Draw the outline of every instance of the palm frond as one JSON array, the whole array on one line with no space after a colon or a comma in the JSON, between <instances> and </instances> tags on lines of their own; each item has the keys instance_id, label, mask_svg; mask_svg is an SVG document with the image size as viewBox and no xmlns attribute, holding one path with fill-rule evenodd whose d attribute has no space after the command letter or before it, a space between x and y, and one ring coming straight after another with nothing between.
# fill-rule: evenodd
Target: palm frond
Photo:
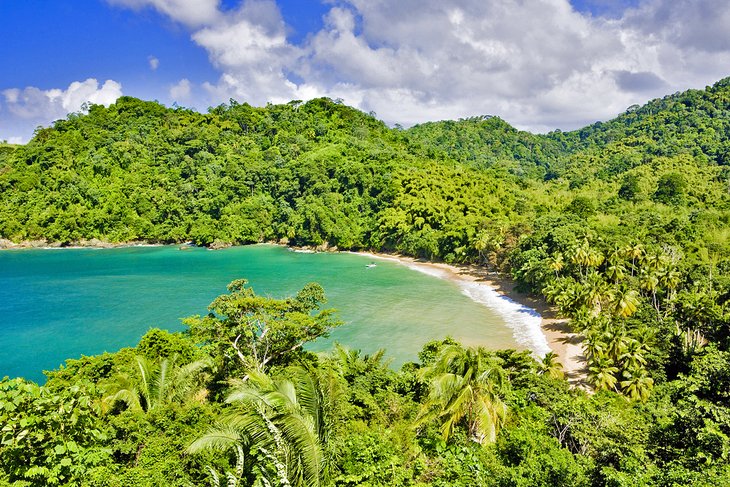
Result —
<instances>
[{"instance_id":1,"label":"palm frond","mask_svg":"<svg viewBox=\"0 0 730 487\"><path fill-rule=\"evenodd\" d=\"M221 426L221 427L211 430L195 441L187 448L187 453L196 453L208 449L215 449L224 450L236 445L241 439L240 433L237 429Z\"/></svg>"}]
</instances>

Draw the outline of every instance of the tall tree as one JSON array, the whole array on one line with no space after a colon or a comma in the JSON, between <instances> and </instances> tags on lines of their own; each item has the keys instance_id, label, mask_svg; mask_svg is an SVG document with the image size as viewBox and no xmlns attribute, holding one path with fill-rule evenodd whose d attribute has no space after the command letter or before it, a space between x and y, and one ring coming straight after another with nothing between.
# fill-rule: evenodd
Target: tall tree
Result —
<instances>
[{"instance_id":1,"label":"tall tree","mask_svg":"<svg viewBox=\"0 0 730 487\"><path fill-rule=\"evenodd\" d=\"M430 388L429 397L416 418L416 424L421 425L433 421L439 422L443 439L448 439L457 425L463 421L471 439L481 444L493 442L506 418L507 408L501 397L507 386L504 371L500 365L499 360L482 348L465 348L459 345L447 345L441 351L433 364L421 370L420 377L429 381Z\"/></svg>"},{"instance_id":2,"label":"tall tree","mask_svg":"<svg viewBox=\"0 0 730 487\"><path fill-rule=\"evenodd\" d=\"M205 317L190 317L184 321L189 327L193 337L214 347L218 358L229 366L228 357L232 356L247 370L265 371L272 361L285 359L287 355L300 349L305 343L327 335L331 329L342 324L333 318L333 310L321 310L320 306L327 301L322 287L315 283L307 284L294 298L274 299L256 295L245 279L232 281L228 286L229 294L218 296L209 307L210 313Z\"/></svg>"},{"instance_id":3,"label":"tall tree","mask_svg":"<svg viewBox=\"0 0 730 487\"><path fill-rule=\"evenodd\" d=\"M546 375L552 378L559 379L563 379L564 377L563 365L558 360L558 355L551 351L546 354L540 361L538 364L538 373L542 375Z\"/></svg>"},{"instance_id":4,"label":"tall tree","mask_svg":"<svg viewBox=\"0 0 730 487\"><path fill-rule=\"evenodd\" d=\"M234 388L225 401L234 408L222 418L219 425L191 444L188 450L193 453L208 449L226 449L244 444L260 460L253 468L252 474L267 481L271 485L314 487L327 484L331 475L335 452L333 435L335 426L334 413L340 391L336 381L326 375L321 377L312 371L299 367L290 369L292 379L273 379L259 372L252 372L246 382Z\"/></svg>"}]
</instances>

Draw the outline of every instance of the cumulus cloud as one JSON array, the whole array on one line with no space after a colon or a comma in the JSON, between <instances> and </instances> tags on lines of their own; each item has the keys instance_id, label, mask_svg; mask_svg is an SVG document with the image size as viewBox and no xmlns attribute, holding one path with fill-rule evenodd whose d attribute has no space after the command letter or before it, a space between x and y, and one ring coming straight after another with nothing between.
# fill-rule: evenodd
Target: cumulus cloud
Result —
<instances>
[{"instance_id":1,"label":"cumulus cloud","mask_svg":"<svg viewBox=\"0 0 730 487\"><path fill-rule=\"evenodd\" d=\"M56 88L47 90L42 90L36 87L14 88L6 89L1 92L4 110L0 115L0 136L9 140L26 140L29 134L35 126L48 124L52 120L63 118L70 112L80 111L85 103L109 105L122 95L122 88L120 83L112 80L107 80L100 86L96 79L90 78L81 82L77 81L72 83L65 89Z\"/></svg>"},{"instance_id":2,"label":"cumulus cloud","mask_svg":"<svg viewBox=\"0 0 730 487\"><path fill-rule=\"evenodd\" d=\"M351 0L348 8L333 8L324 29L313 38L311 60L317 68L309 79L324 86L346 84L357 88L360 98L384 118L409 124L422 121L425 117L450 118L487 113L501 115L514 123L536 127L543 121L534 119L536 104L552 103L564 88L570 87L572 104L583 106L592 99L585 91L600 83L606 68L593 64L605 51L621 49L621 40L591 20L573 11L567 2L559 1L446 2L406 0L397 3L378 0L363 1ZM412 105L405 111L399 99Z\"/></svg>"},{"instance_id":3,"label":"cumulus cloud","mask_svg":"<svg viewBox=\"0 0 730 487\"><path fill-rule=\"evenodd\" d=\"M176 102L184 102L189 100L191 96L192 90L192 86L189 80L184 78L177 83L171 86L169 90L169 95L172 100Z\"/></svg>"},{"instance_id":4,"label":"cumulus cloud","mask_svg":"<svg viewBox=\"0 0 730 487\"><path fill-rule=\"evenodd\" d=\"M619 70L614 72L615 79L620 89L631 92L651 92L667 86L665 81L660 78L655 74L650 72L632 72L625 70Z\"/></svg>"},{"instance_id":5,"label":"cumulus cloud","mask_svg":"<svg viewBox=\"0 0 730 487\"><path fill-rule=\"evenodd\" d=\"M730 47L730 8L725 0L649 0L642 6L629 12L625 19L626 27L635 29L656 42L687 49L687 48L702 52L727 52Z\"/></svg>"},{"instance_id":6,"label":"cumulus cloud","mask_svg":"<svg viewBox=\"0 0 730 487\"><path fill-rule=\"evenodd\" d=\"M271 0L248 0L237 11L230 14L222 21L197 31L191 36L197 44L206 49L213 64L223 73L218 83L205 85L208 92L215 98L226 100L231 97L239 98L254 103L264 103L268 101L287 101L297 97L297 85L289 79L288 73L294 70L305 54L304 50L289 43L286 38L286 25L275 2Z\"/></svg>"},{"instance_id":7,"label":"cumulus cloud","mask_svg":"<svg viewBox=\"0 0 730 487\"><path fill-rule=\"evenodd\" d=\"M321 29L296 46L286 38L287 28L274 0L247 0L239 8L193 31L192 40L208 51L212 63L222 72L219 81L203 85L211 99L219 101L232 97L258 104L324 96L341 98L392 123L412 124L428 120L496 113L521 128L544 131L556 128L569 129L616 115L630 105L680 89L700 87L726 75L730 52L730 9L724 8L720 0L650 0L637 7L638 1L622 0L619 4L598 0L588 2L593 15L576 11L567 0L461 0L447 3L440 0L342 0L332 4Z\"/></svg>"},{"instance_id":8,"label":"cumulus cloud","mask_svg":"<svg viewBox=\"0 0 730 487\"><path fill-rule=\"evenodd\" d=\"M154 56L149 56L148 58L148 62L149 66L152 71L156 71L159 66L160 61L159 60L159 59Z\"/></svg>"},{"instance_id":9,"label":"cumulus cloud","mask_svg":"<svg viewBox=\"0 0 730 487\"><path fill-rule=\"evenodd\" d=\"M211 23L218 19L221 15L218 9L219 0L107 0L109 4L127 7L137 10L150 7L170 17L174 20L189 26L194 27Z\"/></svg>"},{"instance_id":10,"label":"cumulus cloud","mask_svg":"<svg viewBox=\"0 0 730 487\"><path fill-rule=\"evenodd\" d=\"M111 3L136 9L152 8L189 28L192 41L204 48L221 77L201 84L202 90L194 90L186 79L169 88L170 99L199 98L192 101L202 106L219 104L231 97L254 104L327 96L337 98L366 111L375 111L384 121L406 125L431 120L487 114L498 115L519 128L537 131L576 128L595 121L609 119L633 104L690 87L702 87L730 74L730 11L723 0L584 0L581 12L567 0L351 0L329 1L322 29L295 43L286 34L290 32L275 0L242 0L237 6L224 10L219 0L107 0ZM20 105L8 102L16 110L32 113L42 109L50 94L25 90L4 93L7 97L27 100Z\"/></svg>"},{"instance_id":11,"label":"cumulus cloud","mask_svg":"<svg viewBox=\"0 0 730 487\"><path fill-rule=\"evenodd\" d=\"M122 95L121 85L117 81L107 80L101 87L96 79L90 78L82 82L72 82L66 90L59 89L41 90L35 87L27 87L23 89L13 88L2 91L8 111L20 119L27 119L57 116L61 117L70 112L81 110L83 103L109 105Z\"/></svg>"}]
</instances>

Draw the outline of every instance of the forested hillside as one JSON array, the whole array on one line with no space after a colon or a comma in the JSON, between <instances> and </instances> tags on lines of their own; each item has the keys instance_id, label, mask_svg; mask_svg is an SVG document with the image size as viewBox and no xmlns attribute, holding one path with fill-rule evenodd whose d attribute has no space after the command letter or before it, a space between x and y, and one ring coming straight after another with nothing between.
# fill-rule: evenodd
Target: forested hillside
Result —
<instances>
[{"instance_id":1,"label":"forested hillside","mask_svg":"<svg viewBox=\"0 0 730 487\"><path fill-rule=\"evenodd\" d=\"M340 324L323 308L324 292L313 284L292 298L273 300L257 296L240 280L211 305L212 315L187 319L187 333L149 332L135 349L70 362L42 387L18 379L0 381L1 479L14 485L205 485L537 485L730 485L730 78L711 87L668 96L580 130L536 135L516 130L495 116L391 129L373 117L328 99L255 107L234 102L200 113L124 97L40 129L26 146L0 146L0 239L71 243L82 240L241 244L273 240L291 244L398 252L425 259L474 264L512 275L521 287L550 301L584 338L589 393L568 387L552 354L538 361L523 353L468 348L449 341L427 344L418 361L393 372L381 358L339 348L327 355L313 356L300 346Z\"/></svg>"},{"instance_id":2,"label":"forested hillside","mask_svg":"<svg viewBox=\"0 0 730 487\"><path fill-rule=\"evenodd\" d=\"M521 176L541 179L552 174L552 171L569 152L562 141L557 141L550 138L517 130L498 117L490 116L483 116L459 121L434 122L417 125L408 130L406 135L411 144L412 150L432 159L446 160L451 159L472 167L484 169L491 167L500 167Z\"/></svg>"}]
</instances>

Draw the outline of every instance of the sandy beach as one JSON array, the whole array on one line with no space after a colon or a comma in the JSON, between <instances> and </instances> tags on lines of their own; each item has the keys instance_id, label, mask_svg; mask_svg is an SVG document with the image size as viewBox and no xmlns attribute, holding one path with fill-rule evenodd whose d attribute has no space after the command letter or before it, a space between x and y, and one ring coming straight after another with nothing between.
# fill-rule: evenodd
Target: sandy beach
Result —
<instances>
[{"instance_id":1,"label":"sandy beach","mask_svg":"<svg viewBox=\"0 0 730 487\"><path fill-rule=\"evenodd\" d=\"M541 317L541 330L547 340L547 344L552 351L558 355L559 359L568 380L572 385L579 386L584 384L586 373L586 363L581 344L581 337L571 332L566 319L562 319L557 316L555 309L542 299L538 299L517 291L514 281L480 267L465 265L451 265L443 263L432 263L398 255L357 252L357 254L368 256L374 259L391 260L422 271L438 270L435 276L445 278L457 283L475 283L489 287L500 294L521 305L536 311Z\"/></svg>"},{"instance_id":2,"label":"sandy beach","mask_svg":"<svg viewBox=\"0 0 730 487\"><path fill-rule=\"evenodd\" d=\"M558 317L556 310L543 300L517 291L514 281L482 267L471 265L453 265L423 261L400 255L362 252L353 252L373 259L390 260L437 277L450 280L458 284L464 289L466 284L471 285L475 284L498 294L523 307L523 311L529 311L531 321L535 323L539 319L539 332L534 324L533 341L517 340L525 348L533 350L538 356L550 350L557 354L567 378L572 385L584 386L586 382L586 362L582 349L580 336L571 332L566 319ZM75 242L66 248L110 248L136 246L158 246L145 241L111 243L92 239ZM27 241L16 243L0 238L0 249L49 248L59 248L62 244L43 241ZM297 251L316 253L317 249L302 248ZM539 340L534 340L539 334ZM470 295L476 301L481 302Z\"/></svg>"}]
</instances>

